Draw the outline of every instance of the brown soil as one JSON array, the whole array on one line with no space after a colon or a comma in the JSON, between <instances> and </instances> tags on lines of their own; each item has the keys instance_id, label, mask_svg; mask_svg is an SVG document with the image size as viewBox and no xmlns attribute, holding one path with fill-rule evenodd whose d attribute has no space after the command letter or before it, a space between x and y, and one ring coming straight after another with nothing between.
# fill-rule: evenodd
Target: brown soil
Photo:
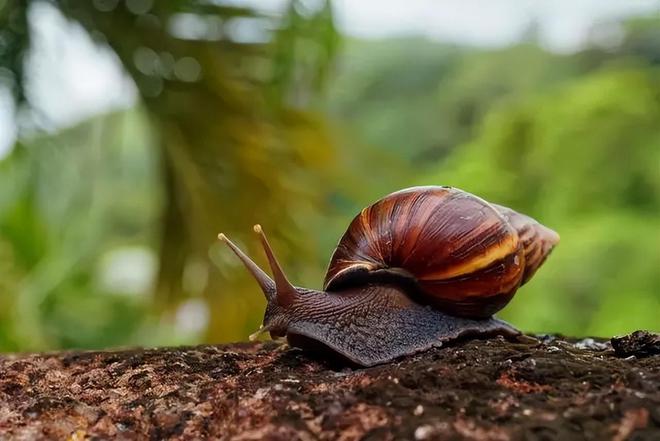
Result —
<instances>
[{"instance_id":1,"label":"brown soil","mask_svg":"<svg viewBox=\"0 0 660 441\"><path fill-rule=\"evenodd\" d=\"M348 368L313 359L299 351L274 343L266 343L101 352L74 352L0 357L0 439L127 439L324 440L660 440L660 340L656 334L638 333L610 343L587 339L578 341L555 337L527 338L514 342L498 339L464 342L451 347L436 349L392 363L367 369Z\"/></svg>"}]
</instances>

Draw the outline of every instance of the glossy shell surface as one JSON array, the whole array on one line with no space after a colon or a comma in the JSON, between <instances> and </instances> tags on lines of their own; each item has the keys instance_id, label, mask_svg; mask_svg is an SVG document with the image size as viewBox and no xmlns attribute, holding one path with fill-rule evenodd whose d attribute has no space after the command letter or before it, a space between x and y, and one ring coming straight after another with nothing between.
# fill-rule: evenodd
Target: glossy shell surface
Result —
<instances>
[{"instance_id":1,"label":"glossy shell surface","mask_svg":"<svg viewBox=\"0 0 660 441\"><path fill-rule=\"evenodd\" d=\"M327 291L337 291L347 286L364 283L372 283L376 280L407 284L420 300L453 315L475 318L488 317L506 305L522 283L528 279L543 261L558 240L558 236L532 219L507 208L493 205L476 196L458 189L449 187L428 186L406 189L389 195L363 210L353 219L331 258L324 285Z\"/></svg>"}]
</instances>

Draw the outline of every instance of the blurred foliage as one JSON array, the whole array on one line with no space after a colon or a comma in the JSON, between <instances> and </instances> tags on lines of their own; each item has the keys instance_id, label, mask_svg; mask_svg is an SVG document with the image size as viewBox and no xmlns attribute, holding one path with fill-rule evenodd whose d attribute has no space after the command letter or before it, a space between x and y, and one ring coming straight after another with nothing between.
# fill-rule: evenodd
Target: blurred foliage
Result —
<instances>
[{"instance_id":1,"label":"blurred foliage","mask_svg":"<svg viewBox=\"0 0 660 441\"><path fill-rule=\"evenodd\" d=\"M123 157L116 164L82 148L88 140L84 135L72 140L64 135L29 142L36 146L18 145L3 165L8 171L2 179L17 186L16 166L24 168L25 187L9 189L1 220L3 241L17 285L6 288L7 316L6 347L86 346L140 340L151 343L184 341L192 337L174 328L179 305L192 298L200 299L213 312L207 336L213 339L239 339L258 324L261 297L238 294L248 290L249 279L233 259L222 260L217 246L209 249L219 231L229 232L238 240L247 237L254 222L262 222L276 244L287 242L286 262L295 254L300 269L318 256L317 245L300 232L322 219L329 197L340 198L344 189L329 184L344 173L333 149L333 137L320 114L313 109L314 95L322 90L338 41L329 4L293 1L283 16L268 16L246 8L193 1L154 2L126 1L48 2L76 23L82 25L99 44L111 48L136 84L144 106L140 120L148 119L154 141L146 135L126 137L124 146L136 153L157 147L146 165L148 174L136 169L135 158ZM133 245L159 250L153 302L101 297L102 289L93 277L105 250ZM120 129L105 130L94 149L109 155ZM25 16L37 2L5 5L6 16ZM49 220L45 212L55 209L61 198L63 219ZM120 333L108 333L102 322L124 324ZM15 55L4 66L20 77ZM26 29L11 28L16 40L27 42L29 38L19 38ZM82 170L83 175L67 174L67 166ZM11 53L27 53L27 48L11 48ZM95 304L106 311L89 314ZM58 162L50 161L50 155L61 158L62 168ZM26 95L16 87L18 102ZM48 283L39 279L42 266ZM97 193L97 187L108 187L106 193ZM102 117L97 124L113 124ZM98 209L93 217L88 204ZM84 159L94 154L93 164Z\"/></svg>"},{"instance_id":2,"label":"blurred foliage","mask_svg":"<svg viewBox=\"0 0 660 441\"><path fill-rule=\"evenodd\" d=\"M226 4L188 0L157 2L142 0L6 1L0 9L0 83L11 89L20 108L35 108L23 70L35 24L28 26L31 7L48 5L84 28L101 49L112 51L136 85L141 100L135 109L99 116L53 134L24 132L10 155L0 162L0 349L7 350L240 340L259 325L265 301L233 256L215 242L216 233L225 231L261 263L265 262L250 231L254 222L263 224L294 282L318 289L330 252L354 214L378 197L407 185L452 184L536 217L562 234L562 243L535 278L501 315L526 330L608 335L643 327L660 330L660 79L660 19L640 18L595 29L589 46L575 54L555 54L540 47L533 26L519 45L493 50L460 47L410 38L381 41L340 40L329 3L292 0L281 15ZM601 39L604 30L621 26L621 40Z\"/></svg>"},{"instance_id":3,"label":"blurred foliage","mask_svg":"<svg viewBox=\"0 0 660 441\"><path fill-rule=\"evenodd\" d=\"M2 43L0 46L0 85L10 90L12 94L20 100L24 100L24 65L23 60L30 45L30 33L28 30L28 11L24 4L24 0L6 0L0 7L0 40Z\"/></svg>"},{"instance_id":4,"label":"blurred foliage","mask_svg":"<svg viewBox=\"0 0 660 441\"><path fill-rule=\"evenodd\" d=\"M522 44L495 51L468 50L417 39L404 39L393 42L355 42L347 47L344 57L345 71L333 84L329 97L331 109L335 114L348 116L352 126L361 133L370 144L381 146L415 165L440 160L457 146L471 138L479 122L492 106L502 99L513 99L542 90L580 73L580 67L570 59L549 53L534 44ZM526 64L524 69L519 68L521 63Z\"/></svg>"},{"instance_id":5,"label":"blurred foliage","mask_svg":"<svg viewBox=\"0 0 660 441\"><path fill-rule=\"evenodd\" d=\"M437 171L425 178L431 181L444 180L493 201L514 207L539 219L562 234L562 242L543 269L502 314L524 328L536 331L559 329L570 334L590 333L606 335L636 328L658 329L660 307L660 156L660 70L650 68L599 72L570 83L549 94L508 106L490 114L476 139L459 150Z\"/></svg>"},{"instance_id":6,"label":"blurred foliage","mask_svg":"<svg viewBox=\"0 0 660 441\"><path fill-rule=\"evenodd\" d=\"M154 150L146 130L144 114L131 113L102 116L76 128L64 130L56 136L37 137L16 146L11 156L0 163L0 232L0 260L2 268L0 323L0 344L7 349L61 346L99 346L141 341L134 334L138 333L149 304L145 298L106 288L96 279L103 266L102 256L120 244L126 246L153 242L151 232L156 228L161 197L158 191ZM137 139L143 143L135 145L131 141Z\"/></svg>"},{"instance_id":7,"label":"blurred foliage","mask_svg":"<svg viewBox=\"0 0 660 441\"><path fill-rule=\"evenodd\" d=\"M147 2L147 7L137 12L128 1L109 11L85 3L63 1L58 3L66 15L75 19L91 32L100 32L136 82L161 144L160 170L166 194L160 235L159 268L155 289L157 311L166 316L173 314L183 299L196 296L205 298L211 310L222 312L211 316L209 335L233 339L240 338L259 321L246 319L261 307L259 298L234 294L245 290L245 275L233 266L210 264L209 247L219 231L249 233L251 224L260 221L273 237L275 244L284 238L292 245L290 252L303 258L314 254L314 243L298 239L300 217L312 220L322 214L324 194L309 188L324 188L324 182L337 175L330 137L320 116L299 110L306 97L323 85L322 73L332 58L337 40L329 4L323 1L311 10L305 2L293 1L284 15L275 21L250 9L196 1ZM183 20L201 20L207 26L195 25L192 30L205 29L198 35L188 35L184 26L179 32L176 25ZM241 27L264 34L241 36ZM186 283L186 274L194 273L198 282ZM292 171L288 173L276 173L281 169ZM269 35L268 26L276 28Z\"/></svg>"}]
</instances>

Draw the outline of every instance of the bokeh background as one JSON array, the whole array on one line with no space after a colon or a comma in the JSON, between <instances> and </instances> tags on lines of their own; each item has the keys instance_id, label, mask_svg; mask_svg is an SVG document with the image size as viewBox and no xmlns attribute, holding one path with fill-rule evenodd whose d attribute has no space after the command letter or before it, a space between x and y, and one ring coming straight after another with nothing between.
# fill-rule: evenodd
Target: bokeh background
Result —
<instances>
[{"instance_id":1,"label":"bokeh background","mask_svg":"<svg viewBox=\"0 0 660 441\"><path fill-rule=\"evenodd\" d=\"M660 2L627 0L369 1L278 0L260 1L170 0L0 0L0 351L177 344L242 340L259 325L265 303L259 290L230 252L215 241L218 231L226 232L262 265L265 261L250 228L258 222L264 226L292 281L319 289L331 251L351 219L360 209L389 192L414 184L454 185L533 216L559 232L563 240L544 267L500 315L527 331L606 336L644 328L660 331Z\"/></svg>"}]
</instances>

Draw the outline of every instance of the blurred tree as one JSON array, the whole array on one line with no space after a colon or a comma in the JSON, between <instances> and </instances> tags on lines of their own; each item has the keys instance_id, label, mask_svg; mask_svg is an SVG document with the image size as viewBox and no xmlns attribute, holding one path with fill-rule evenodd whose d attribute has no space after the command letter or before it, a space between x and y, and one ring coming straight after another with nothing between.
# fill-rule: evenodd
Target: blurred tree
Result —
<instances>
[{"instance_id":1,"label":"blurred tree","mask_svg":"<svg viewBox=\"0 0 660 441\"><path fill-rule=\"evenodd\" d=\"M61 131L57 136L44 135L23 141L0 164L0 257L1 264L0 301L0 346L6 349L76 346L93 347L140 341L131 337L141 329L148 304L145 298L117 290L113 292L96 280L105 255L119 245L137 245L153 242L150 232L156 227L161 195L158 191L153 144L145 129L144 116L136 112L103 116L76 127Z\"/></svg>"},{"instance_id":2,"label":"blurred tree","mask_svg":"<svg viewBox=\"0 0 660 441\"><path fill-rule=\"evenodd\" d=\"M159 174L164 194L159 237L159 268L155 290L158 314L170 321L178 305L187 297L204 298L213 312L208 338L216 340L240 339L258 323L259 297L240 295L250 283L233 260L223 261L220 270L210 263L221 258L217 247L209 249L219 231L226 231L239 240L248 237L253 222L262 222L276 246L283 241L292 245L282 257L286 262L294 252L301 262L317 258L316 243L299 239L300 224L322 216L325 199L331 195L309 189L325 188L321 183L340 172L329 135L321 118L310 111L316 93L322 89L338 43L329 2L292 1L282 17L262 14L248 8L199 1L99 0L88 2L55 0L47 2L84 27L98 43L111 48L135 82L159 146ZM19 103L24 103L23 58L29 47L31 28L26 25L30 7L38 2L9 2L5 2L0 15L3 24L2 67L16 79L13 91ZM30 322L32 346L44 346L44 330L36 318ZM44 308L45 300L22 290L16 297L29 299L31 315ZM22 266L27 272L49 255L37 248ZM28 188L14 209L35 209ZM25 172L27 181L45 171L36 164ZM13 156L28 154L20 144ZM33 234L34 246L39 247L44 243ZM81 249L74 266L87 254ZM39 213L21 218L39 220ZM130 199L132 189L119 196ZM88 175L90 186L97 177ZM3 232L6 236L11 229L6 225Z\"/></svg>"},{"instance_id":3,"label":"blurred tree","mask_svg":"<svg viewBox=\"0 0 660 441\"><path fill-rule=\"evenodd\" d=\"M562 242L544 268L502 314L527 330L561 329L569 334L580 335L587 333L605 335L642 328L658 329L658 312L660 308L660 233L660 133L657 128L660 117L660 72L654 69L600 71L544 95L508 105L488 116L476 139L456 151L446 163L423 181L449 183L539 218L562 234Z\"/></svg>"},{"instance_id":4,"label":"blurred tree","mask_svg":"<svg viewBox=\"0 0 660 441\"><path fill-rule=\"evenodd\" d=\"M488 50L460 47L418 39L409 38L383 41L347 41L346 48L339 59L340 69L337 80L332 84L329 99L333 113L348 116L349 123L367 142L389 151L417 167L425 166L443 158L455 148L471 138L487 112L501 103L543 91L577 75L586 70L571 58L551 53L529 42L502 49Z\"/></svg>"},{"instance_id":5,"label":"blurred tree","mask_svg":"<svg viewBox=\"0 0 660 441\"><path fill-rule=\"evenodd\" d=\"M331 85L328 97L330 112L343 117L358 136L367 143L389 152L409 163L417 159L422 151L433 149L441 150L446 147L445 138L452 136L445 131L444 117L441 113L434 93L440 84L447 79L463 56L464 49L435 43L419 38L406 38L381 41L348 40L338 62L339 66L337 78Z\"/></svg>"},{"instance_id":6,"label":"blurred tree","mask_svg":"<svg viewBox=\"0 0 660 441\"><path fill-rule=\"evenodd\" d=\"M624 56L644 60L645 63L656 65L660 63L660 18L659 14L649 16L632 18L620 23L613 22L602 23L593 27L590 38L591 44L585 52L591 52L593 58L609 61L616 60Z\"/></svg>"},{"instance_id":7,"label":"blurred tree","mask_svg":"<svg viewBox=\"0 0 660 441\"><path fill-rule=\"evenodd\" d=\"M30 33L28 27L28 10L23 0L9 0L0 5L0 40L2 43L0 46L0 87L8 88L19 101L25 100L24 91L24 59L30 45Z\"/></svg>"}]
</instances>

